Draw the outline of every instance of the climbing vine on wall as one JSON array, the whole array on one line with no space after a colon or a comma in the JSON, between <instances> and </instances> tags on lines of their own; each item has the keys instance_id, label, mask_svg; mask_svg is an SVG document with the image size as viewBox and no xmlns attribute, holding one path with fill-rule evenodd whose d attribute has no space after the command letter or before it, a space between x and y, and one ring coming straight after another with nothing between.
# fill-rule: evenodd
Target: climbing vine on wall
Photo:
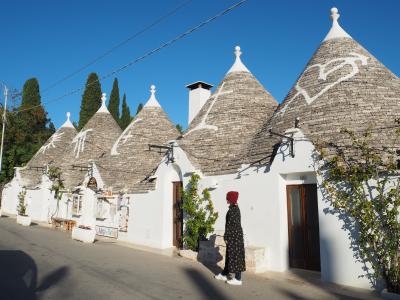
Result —
<instances>
[{"instance_id":1,"label":"climbing vine on wall","mask_svg":"<svg viewBox=\"0 0 400 300\"><path fill-rule=\"evenodd\" d=\"M64 188L64 184L62 179L61 178L61 172L60 168L56 167L50 167L48 170L48 176L51 181L52 181L52 185L50 188L51 191L54 191L54 196L57 201L59 201L60 200L62 196L62 192L61 192Z\"/></svg>"},{"instance_id":2,"label":"climbing vine on wall","mask_svg":"<svg viewBox=\"0 0 400 300\"><path fill-rule=\"evenodd\" d=\"M18 215L23 216L27 215L26 214L26 207L25 202L26 190L23 189L23 190L19 192L18 197L19 202L18 205L17 209Z\"/></svg>"},{"instance_id":3,"label":"climbing vine on wall","mask_svg":"<svg viewBox=\"0 0 400 300\"><path fill-rule=\"evenodd\" d=\"M184 214L184 226L183 241L185 248L195 251L198 251L199 241L214 231L214 225L218 217L218 213L214 211L214 206L208 189L204 189L199 196L198 187L200 176L196 174L193 174L189 182L187 189L182 192L182 198L183 202L182 207Z\"/></svg>"},{"instance_id":4,"label":"climbing vine on wall","mask_svg":"<svg viewBox=\"0 0 400 300\"><path fill-rule=\"evenodd\" d=\"M371 140L373 128L369 127L361 135L349 130L343 129L340 134L345 135L349 143L341 146L323 143L318 146L321 160L319 171L322 181L323 190L327 192L329 200L333 208L332 213L339 215L344 222L344 227L348 229L353 249L360 260L370 265L374 273L366 275L374 282L378 279L383 279L389 292L400 293L400 180L396 149L387 149L374 146ZM394 136L400 133L399 128Z\"/></svg>"}]
</instances>

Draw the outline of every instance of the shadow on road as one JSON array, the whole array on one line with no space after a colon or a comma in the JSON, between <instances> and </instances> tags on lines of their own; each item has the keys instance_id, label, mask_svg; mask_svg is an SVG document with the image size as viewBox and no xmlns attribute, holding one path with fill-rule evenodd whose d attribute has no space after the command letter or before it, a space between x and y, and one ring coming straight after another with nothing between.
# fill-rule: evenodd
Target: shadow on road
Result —
<instances>
[{"instance_id":1,"label":"shadow on road","mask_svg":"<svg viewBox=\"0 0 400 300\"><path fill-rule=\"evenodd\" d=\"M38 299L36 293L41 292L56 284L69 274L68 267L64 266L59 268L45 276L40 284L38 286L38 270L35 262L29 255L22 251L0 251L0 290L2 299L22 299L31 300Z\"/></svg>"},{"instance_id":2,"label":"shadow on road","mask_svg":"<svg viewBox=\"0 0 400 300\"><path fill-rule=\"evenodd\" d=\"M222 300L229 299L229 298L216 288L213 283L210 282L211 278L206 277L198 271L194 269L189 268L184 270L188 277L192 280L193 284L197 287L198 291L204 295L203 299L217 299Z\"/></svg>"}]
</instances>

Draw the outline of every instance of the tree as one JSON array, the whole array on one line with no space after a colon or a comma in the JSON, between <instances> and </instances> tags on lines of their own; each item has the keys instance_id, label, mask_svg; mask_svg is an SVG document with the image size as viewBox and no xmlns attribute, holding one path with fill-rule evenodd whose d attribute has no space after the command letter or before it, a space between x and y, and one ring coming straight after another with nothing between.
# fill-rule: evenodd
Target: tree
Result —
<instances>
[{"instance_id":1,"label":"tree","mask_svg":"<svg viewBox=\"0 0 400 300\"><path fill-rule=\"evenodd\" d=\"M41 104L41 99L38 80L35 78L30 78L24 83L22 95L22 101L21 106L36 106Z\"/></svg>"},{"instance_id":2,"label":"tree","mask_svg":"<svg viewBox=\"0 0 400 300\"><path fill-rule=\"evenodd\" d=\"M4 138L3 163L2 170L0 177L0 186L12 179L14 175L14 168L24 166L53 133L55 129L41 103L39 84L37 78L31 78L25 82L23 88L21 105L18 107L12 107L6 113L7 125ZM19 114L15 114L18 110Z\"/></svg>"},{"instance_id":3,"label":"tree","mask_svg":"<svg viewBox=\"0 0 400 300\"><path fill-rule=\"evenodd\" d=\"M138 113L143 109L143 105L144 104L140 103L137 108L136 115L140 114Z\"/></svg>"},{"instance_id":4,"label":"tree","mask_svg":"<svg viewBox=\"0 0 400 300\"><path fill-rule=\"evenodd\" d=\"M84 93L82 96L82 100L80 109L78 130L82 129L88 121L97 111L101 105L101 99L102 95L100 82L98 77L96 73L90 73L87 80Z\"/></svg>"},{"instance_id":5,"label":"tree","mask_svg":"<svg viewBox=\"0 0 400 300\"><path fill-rule=\"evenodd\" d=\"M319 174L322 179L323 190L327 192L333 209L332 213L336 214L345 222L345 226L348 230L355 253L358 258L371 266L373 273L367 275L371 281L382 278L385 282L389 292L400 293L400 183L397 152L389 149L381 149L371 146L372 128L368 128L360 135L346 129L341 130L341 134L346 135L346 140L351 141L347 145L341 146L330 143L321 143L317 146L321 157ZM398 128L397 135L400 133Z\"/></svg>"},{"instance_id":6,"label":"tree","mask_svg":"<svg viewBox=\"0 0 400 300\"><path fill-rule=\"evenodd\" d=\"M188 189L182 191L182 201L183 199L182 207L184 214L185 227L183 237L184 246L189 249L194 251L198 251L199 241L207 236L214 231L214 225L218 217L218 213L214 211L214 207L208 189L204 189L202 192L202 196L199 195L198 190L198 183L200 179L200 175L193 174L189 182Z\"/></svg>"},{"instance_id":7,"label":"tree","mask_svg":"<svg viewBox=\"0 0 400 300\"><path fill-rule=\"evenodd\" d=\"M178 125L177 123L176 128L181 135L183 133L183 129L181 125L179 123Z\"/></svg>"},{"instance_id":8,"label":"tree","mask_svg":"<svg viewBox=\"0 0 400 300\"><path fill-rule=\"evenodd\" d=\"M120 126L122 129L123 130L129 125L132 119L130 114L130 110L127 104L126 100L126 96L124 93L123 97L122 110L122 112L120 120Z\"/></svg>"},{"instance_id":9,"label":"tree","mask_svg":"<svg viewBox=\"0 0 400 300\"><path fill-rule=\"evenodd\" d=\"M120 98L119 91L118 82L117 78L115 78L113 83L112 92L111 90L110 98L108 106L109 111L116 121L119 122L119 115Z\"/></svg>"}]
</instances>

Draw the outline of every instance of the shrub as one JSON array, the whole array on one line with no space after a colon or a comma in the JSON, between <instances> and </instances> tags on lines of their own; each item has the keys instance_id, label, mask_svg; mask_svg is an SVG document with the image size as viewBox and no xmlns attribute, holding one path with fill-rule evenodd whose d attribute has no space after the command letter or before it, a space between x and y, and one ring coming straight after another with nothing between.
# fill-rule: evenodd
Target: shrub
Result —
<instances>
[{"instance_id":1,"label":"shrub","mask_svg":"<svg viewBox=\"0 0 400 300\"><path fill-rule=\"evenodd\" d=\"M352 241L357 257L371 266L373 273L367 275L372 281L380 278L384 280L389 292L400 293L400 181L396 151L388 149L378 149L371 145L372 128L368 128L363 134L358 135L349 130L342 130L341 133L347 136L350 143L344 146L340 146L331 144L319 145L319 151L321 155L321 167L319 173L322 179L322 186L329 194L329 198L333 207L333 213L338 213L349 229L359 234Z\"/></svg>"},{"instance_id":2,"label":"shrub","mask_svg":"<svg viewBox=\"0 0 400 300\"><path fill-rule=\"evenodd\" d=\"M17 209L18 214L22 216L25 216L26 214L26 207L25 202L26 190L22 190L18 195L19 203Z\"/></svg>"},{"instance_id":3,"label":"shrub","mask_svg":"<svg viewBox=\"0 0 400 300\"><path fill-rule=\"evenodd\" d=\"M182 191L182 196L183 202L182 207L184 214L184 226L183 241L185 248L195 251L198 251L199 241L214 231L214 225L218 217L218 213L214 211L214 207L208 189L203 189L201 197L198 192L198 183L200 179L200 175L194 174L191 177L187 190Z\"/></svg>"}]
</instances>

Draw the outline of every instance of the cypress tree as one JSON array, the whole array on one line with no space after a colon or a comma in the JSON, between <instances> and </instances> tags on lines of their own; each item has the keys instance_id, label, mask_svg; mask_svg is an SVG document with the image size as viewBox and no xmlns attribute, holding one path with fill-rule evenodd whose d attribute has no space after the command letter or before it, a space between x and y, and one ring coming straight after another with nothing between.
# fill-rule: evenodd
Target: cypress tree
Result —
<instances>
[{"instance_id":1,"label":"cypress tree","mask_svg":"<svg viewBox=\"0 0 400 300\"><path fill-rule=\"evenodd\" d=\"M87 80L84 93L82 97L81 107L79 117L79 124L78 129L81 130L88 121L97 111L101 105L101 98L102 94L99 79L96 73L90 73Z\"/></svg>"},{"instance_id":2,"label":"cypress tree","mask_svg":"<svg viewBox=\"0 0 400 300\"><path fill-rule=\"evenodd\" d=\"M119 91L118 82L117 78L115 78L113 84L112 90L110 96L110 98L108 106L109 111L114 118L117 122L118 124L119 118L120 113L119 115L120 98Z\"/></svg>"},{"instance_id":3,"label":"cypress tree","mask_svg":"<svg viewBox=\"0 0 400 300\"><path fill-rule=\"evenodd\" d=\"M40 105L41 101L41 99L38 80L35 78L29 78L25 83L23 87L22 98L21 106L33 106Z\"/></svg>"},{"instance_id":4,"label":"cypress tree","mask_svg":"<svg viewBox=\"0 0 400 300\"><path fill-rule=\"evenodd\" d=\"M7 113L7 125L4 140L3 171L0 176L0 186L12 179L14 172L14 167L25 165L45 142L55 131L54 124L50 121L44 108L41 104L41 98L38 80L34 77L25 82L22 93L22 101L20 107L12 110L15 111L23 110L17 114Z\"/></svg>"},{"instance_id":5,"label":"cypress tree","mask_svg":"<svg viewBox=\"0 0 400 300\"><path fill-rule=\"evenodd\" d=\"M129 125L132 119L130 114L130 110L127 104L126 100L126 96L124 93L123 97L122 108L122 112L120 122L120 126L122 129L123 130Z\"/></svg>"},{"instance_id":6,"label":"cypress tree","mask_svg":"<svg viewBox=\"0 0 400 300\"><path fill-rule=\"evenodd\" d=\"M143 106L143 105L144 104L140 103L137 108L136 115L142 110Z\"/></svg>"},{"instance_id":7,"label":"cypress tree","mask_svg":"<svg viewBox=\"0 0 400 300\"><path fill-rule=\"evenodd\" d=\"M183 133L183 129L181 125L179 123L178 125L177 123L176 128L181 135Z\"/></svg>"}]
</instances>

